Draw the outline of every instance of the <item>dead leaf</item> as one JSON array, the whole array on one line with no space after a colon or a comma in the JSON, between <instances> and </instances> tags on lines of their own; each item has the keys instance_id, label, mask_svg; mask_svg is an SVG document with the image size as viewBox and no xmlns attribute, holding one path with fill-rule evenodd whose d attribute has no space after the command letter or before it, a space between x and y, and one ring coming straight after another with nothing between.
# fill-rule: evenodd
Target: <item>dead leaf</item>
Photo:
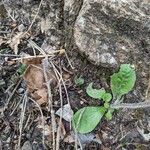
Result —
<instances>
[{"instance_id":1,"label":"dead leaf","mask_svg":"<svg viewBox=\"0 0 150 150\"><path fill-rule=\"evenodd\" d=\"M18 52L18 46L20 43L20 41L23 36L23 32L18 32L11 40L6 43L9 43L9 45L13 50L16 55Z\"/></svg>"},{"instance_id":2,"label":"dead leaf","mask_svg":"<svg viewBox=\"0 0 150 150\"><path fill-rule=\"evenodd\" d=\"M57 110L56 114L59 116L60 116L65 120L69 122L71 122L71 119L73 115L73 110L71 109L69 104L67 104L63 106L62 111L62 117L61 114L61 108Z\"/></svg>"},{"instance_id":3,"label":"dead leaf","mask_svg":"<svg viewBox=\"0 0 150 150\"><path fill-rule=\"evenodd\" d=\"M45 88L41 88L43 89L39 89L34 92L31 94L34 99L36 100L39 105L40 105L47 102L48 98L47 89Z\"/></svg>"},{"instance_id":4,"label":"dead leaf","mask_svg":"<svg viewBox=\"0 0 150 150\"><path fill-rule=\"evenodd\" d=\"M38 59L34 58L36 59L29 59L28 61L26 60L23 62L28 65L27 70L25 72L23 77L27 84L27 89L28 87L29 92L31 95L40 105L47 102L48 96L47 87L45 81L43 70L43 67L41 63L41 59L37 58ZM48 80L51 80L53 84L53 86L56 85L57 80L56 79L55 75L52 70L49 69L47 72Z\"/></svg>"}]
</instances>

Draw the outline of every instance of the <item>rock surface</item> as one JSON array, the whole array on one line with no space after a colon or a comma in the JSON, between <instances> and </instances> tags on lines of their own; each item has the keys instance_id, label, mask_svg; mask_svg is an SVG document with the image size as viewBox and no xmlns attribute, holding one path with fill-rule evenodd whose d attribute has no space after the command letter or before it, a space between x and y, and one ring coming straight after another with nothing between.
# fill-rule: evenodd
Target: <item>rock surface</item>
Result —
<instances>
[{"instance_id":1,"label":"rock surface","mask_svg":"<svg viewBox=\"0 0 150 150\"><path fill-rule=\"evenodd\" d=\"M78 47L80 52L86 55L86 57L96 65L100 65L106 67L115 67L122 63L131 63L136 64L138 63L144 65L149 64L150 52L150 5L149 0L84 0L84 2L80 12L77 18L74 28L74 34L75 42Z\"/></svg>"}]
</instances>

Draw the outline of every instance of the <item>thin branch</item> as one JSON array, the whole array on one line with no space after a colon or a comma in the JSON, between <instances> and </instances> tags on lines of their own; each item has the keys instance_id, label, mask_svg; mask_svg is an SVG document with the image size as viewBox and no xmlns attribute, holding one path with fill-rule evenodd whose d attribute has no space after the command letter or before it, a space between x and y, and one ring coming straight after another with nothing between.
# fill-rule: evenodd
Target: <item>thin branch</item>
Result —
<instances>
[{"instance_id":1,"label":"thin branch","mask_svg":"<svg viewBox=\"0 0 150 150\"><path fill-rule=\"evenodd\" d=\"M114 109L124 108L133 109L146 108L150 107L150 101L146 100L148 101L136 103L125 103L115 104L111 104L110 107Z\"/></svg>"},{"instance_id":2,"label":"thin branch","mask_svg":"<svg viewBox=\"0 0 150 150\"><path fill-rule=\"evenodd\" d=\"M7 101L5 105L4 110L6 109L11 99L16 91L18 87L22 81L22 79L19 80L19 81L12 92Z\"/></svg>"},{"instance_id":3,"label":"thin branch","mask_svg":"<svg viewBox=\"0 0 150 150\"><path fill-rule=\"evenodd\" d=\"M28 29L24 34L24 36L29 32L33 25L36 19L41 7L44 0L41 0L39 5L38 8L38 9L30 25Z\"/></svg>"},{"instance_id":4,"label":"thin branch","mask_svg":"<svg viewBox=\"0 0 150 150\"><path fill-rule=\"evenodd\" d=\"M56 125L54 112L52 104L52 99L51 86L50 85L51 81L48 80L47 72L47 68L48 58L47 56L43 61L42 63L43 65L43 69L45 81L47 86L48 94L49 109L49 110L51 113L51 117L52 127L53 141L53 150L55 150L56 145L55 144L55 135Z\"/></svg>"},{"instance_id":5,"label":"thin branch","mask_svg":"<svg viewBox=\"0 0 150 150\"><path fill-rule=\"evenodd\" d=\"M20 150L21 140L22 133L23 127L23 125L25 113L27 101L28 100L27 97L27 92L28 92L26 89L24 96L21 109L21 112L19 126L19 133L18 146L18 150Z\"/></svg>"},{"instance_id":6,"label":"thin branch","mask_svg":"<svg viewBox=\"0 0 150 150\"><path fill-rule=\"evenodd\" d=\"M44 121L44 116L40 106L37 102L30 97L29 96L29 100L31 100L39 109L41 116L42 121L41 125L42 123L43 133L42 139L43 143L44 148L45 146L45 136L44 138L45 132L44 134L45 130Z\"/></svg>"},{"instance_id":7,"label":"thin branch","mask_svg":"<svg viewBox=\"0 0 150 150\"><path fill-rule=\"evenodd\" d=\"M61 107L60 118L58 127L57 131L56 144L56 150L59 150L60 140L60 135L62 122L63 108L62 110L63 104L63 100L62 93L62 89L61 84L59 79L59 91L60 97Z\"/></svg>"}]
</instances>

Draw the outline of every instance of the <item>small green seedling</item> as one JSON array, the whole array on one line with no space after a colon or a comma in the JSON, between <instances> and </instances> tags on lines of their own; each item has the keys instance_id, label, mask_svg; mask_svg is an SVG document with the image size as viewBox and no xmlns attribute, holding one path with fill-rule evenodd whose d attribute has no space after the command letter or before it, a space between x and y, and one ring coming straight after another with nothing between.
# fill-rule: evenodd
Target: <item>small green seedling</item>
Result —
<instances>
[{"instance_id":1,"label":"small green seedling","mask_svg":"<svg viewBox=\"0 0 150 150\"><path fill-rule=\"evenodd\" d=\"M90 83L86 90L86 93L91 97L98 100L102 100L104 102L103 105L104 106L90 106L79 109L74 115L72 119L72 123L74 130L80 133L88 133L92 131L98 124L105 115L105 117L107 120L111 120L112 119L112 115L114 111L110 106L111 99L112 100L116 101L114 103L116 104L121 103L121 99L123 95L129 93L127 92L131 91L134 86L136 80L136 76L135 71L130 64L122 64L118 73L114 73L111 77L111 86L112 96L109 92L108 94L105 89L93 89L92 85L94 84L92 83Z\"/></svg>"},{"instance_id":2,"label":"small green seedling","mask_svg":"<svg viewBox=\"0 0 150 150\"><path fill-rule=\"evenodd\" d=\"M83 78L80 76L79 78L75 77L74 81L77 86L80 86L84 84L84 78Z\"/></svg>"}]
</instances>

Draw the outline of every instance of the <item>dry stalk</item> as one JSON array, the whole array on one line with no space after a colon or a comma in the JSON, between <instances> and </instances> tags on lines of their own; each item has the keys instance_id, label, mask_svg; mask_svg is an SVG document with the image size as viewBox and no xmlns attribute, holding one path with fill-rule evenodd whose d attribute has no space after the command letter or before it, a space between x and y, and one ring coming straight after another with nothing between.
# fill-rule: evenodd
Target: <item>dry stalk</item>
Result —
<instances>
[{"instance_id":1,"label":"dry stalk","mask_svg":"<svg viewBox=\"0 0 150 150\"><path fill-rule=\"evenodd\" d=\"M22 98L21 98L11 113L10 116L12 116L15 111L18 107L22 100Z\"/></svg>"},{"instance_id":2,"label":"dry stalk","mask_svg":"<svg viewBox=\"0 0 150 150\"><path fill-rule=\"evenodd\" d=\"M149 92L150 88L150 77L149 78L148 87L147 87L145 95L145 99L148 99L148 95L150 91ZM149 71L149 76L150 76L150 72Z\"/></svg>"},{"instance_id":3,"label":"dry stalk","mask_svg":"<svg viewBox=\"0 0 150 150\"><path fill-rule=\"evenodd\" d=\"M115 104L111 104L110 107L114 109L124 108L133 109L146 108L150 107L150 101L148 100L144 102L134 103L125 103Z\"/></svg>"},{"instance_id":4,"label":"dry stalk","mask_svg":"<svg viewBox=\"0 0 150 150\"><path fill-rule=\"evenodd\" d=\"M42 142L44 147L45 147L45 136L44 138L45 132L44 120L44 116L40 106L35 100L30 97L29 96L29 100L31 100L38 108L40 112L41 116L42 123L41 123L43 130Z\"/></svg>"},{"instance_id":5,"label":"dry stalk","mask_svg":"<svg viewBox=\"0 0 150 150\"><path fill-rule=\"evenodd\" d=\"M18 87L22 81L22 79L19 80L19 81L10 95L4 107L4 110L7 108L10 101L16 91Z\"/></svg>"},{"instance_id":6,"label":"dry stalk","mask_svg":"<svg viewBox=\"0 0 150 150\"><path fill-rule=\"evenodd\" d=\"M60 135L62 122L63 108L62 110L63 104L63 100L62 93L62 89L60 79L59 82L59 93L60 97L61 107L60 118L57 131L56 144L56 150L59 150L60 140Z\"/></svg>"},{"instance_id":7,"label":"dry stalk","mask_svg":"<svg viewBox=\"0 0 150 150\"><path fill-rule=\"evenodd\" d=\"M39 5L38 8L38 9L29 27L27 31L24 33L23 37L30 31L36 19L41 7L44 0L41 0Z\"/></svg>"},{"instance_id":8,"label":"dry stalk","mask_svg":"<svg viewBox=\"0 0 150 150\"><path fill-rule=\"evenodd\" d=\"M55 135L56 125L54 112L52 104L52 99L51 86L50 85L51 81L48 81L47 71L48 57L45 57L45 58L42 63L43 63L43 70L44 76L48 91L48 97L49 107L49 111L51 112L51 116L52 128L53 140L53 144L52 147L53 145L53 150L55 150L56 146L55 139Z\"/></svg>"},{"instance_id":9,"label":"dry stalk","mask_svg":"<svg viewBox=\"0 0 150 150\"><path fill-rule=\"evenodd\" d=\"M22 133L23 127L24 118L25 114L26 106L28 98L27 97L27 92L28 92L26 89L24 96L21 109L20 121L19 124L19 132L18 145L18 150L20 150L21 140Z\"/></svg>"}]
</instances>

